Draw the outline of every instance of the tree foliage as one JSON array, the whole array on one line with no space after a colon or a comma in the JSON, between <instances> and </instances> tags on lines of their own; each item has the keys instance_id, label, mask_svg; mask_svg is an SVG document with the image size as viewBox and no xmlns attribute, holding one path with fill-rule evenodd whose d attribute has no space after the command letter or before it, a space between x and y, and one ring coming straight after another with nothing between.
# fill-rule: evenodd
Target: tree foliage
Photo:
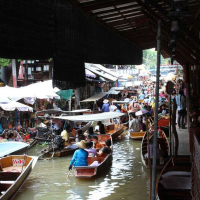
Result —
<instances>
[{"instance_id":1,"label":"tree foliage","mask_svg":"<svg viewBox=\"0 0 200 200\"><path fill-rule=\"evenodd\" d=\"M147 49L149 50L144 50L143 53L143 64L147 66L147 68L155 68L157 63L157 51L154 50L156 49ZM167 64L169 59L164 59L161 54L161 64Z\"/></svg>"},{"instance_id":2,"label":"tree foliage","mask_svg":"<svg viewBox=\"0 0 200 200\"><path fill-rule=\"evenodd\" d=\"M5 67L11 64L11 59L0 58L0 67Z\"/></svg>"}]
</instances>

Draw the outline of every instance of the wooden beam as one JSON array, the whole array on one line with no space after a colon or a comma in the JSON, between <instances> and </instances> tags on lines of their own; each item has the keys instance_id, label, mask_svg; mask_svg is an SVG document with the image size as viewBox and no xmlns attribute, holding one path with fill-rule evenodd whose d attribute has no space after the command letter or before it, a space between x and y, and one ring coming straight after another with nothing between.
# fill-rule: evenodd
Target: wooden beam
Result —
<instances>
[{"instance_id":1,"label":"wooden beam","mask_svg":"<svg viewBox=\"0 0 200 200\"><path fill-rule=\"evenodd\" d=\"M116 1L111 1L98 4L97 4L86 6L83 5L82 8L84 11L92 11L101 9L105 9L113 6L117 6L125 4L132 3L130 6L136 5L136 3L132 0L118 0Z\"/></svg>"},{"instance_id":2,"label":"wooden beam","mask_svg":"<svg viewBox=\"0 0 200 200\"><path fill-rule=\"evenodd\" d=\"M123 12L119 9L115 9L115 11L118 13L112 14L111 14L103 16L99 16L97 15L98 18L103 20L103 18L107 18L111 17L112 18L113 17L114 19L114 17L119 15L119 13L124 15L127 16L135 13L136 12L141 11L141 9L139 8L135 9L133 9Z\"/></svg>"}]
</instances>

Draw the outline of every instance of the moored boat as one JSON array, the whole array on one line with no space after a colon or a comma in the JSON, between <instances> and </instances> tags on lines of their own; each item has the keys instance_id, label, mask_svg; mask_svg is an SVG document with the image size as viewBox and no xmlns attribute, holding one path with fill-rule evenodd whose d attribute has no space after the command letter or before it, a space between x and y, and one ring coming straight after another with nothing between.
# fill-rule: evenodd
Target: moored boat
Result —
<instances>
[{"instance_id":1,"label":"moored boat","mask_svg":"<svg viewBox=\"0 0 200 200\"><path fill-rule=\"evenodd\" d=\"M112 160L112 152L111 154L107 154L101 157L88 157L88 166L78 166L74 167L75 173L75 177L78 178L90 178L94 177L98 175L105 170L110 168ZM103 145L105 145L105 141L108 139L110 139L112 143L112 137L108 135L98 135L98 142L99 142ZM114 145L112 144L111 148Z\"/></svg>"},{"instance_id":2,"label":"moored boat","mask_svg":"<svg viewBox=\"0 0 200 200\"><path fill-rule=\"evenodd\" d=\"M143 132L130 132L129 130L130 137L131 139L136 140L142 140L142 139L144 136L146 132L142 131Z\"/></svg>"},{"instance_id":3,"label":"moored boat","mask_svg":"<svg viewBox=\"0 0 200 200\"><path fill-rule=\"evenodd\" d=\"M106 134L111 135L112 139L113 140L117 139L124 131L127 127L125 127L122 125L111 124L107 126L107 129Z\"/></svg>"},{"instance_id":4,"label":"moored boat","mask_svg":"<svg viewBox=\"0 0 200 200\"><path fill-rule=\"evenodd\" d=\"M187 157L181 157L171 158L167 163L160 174L157 183L156 187L157 199L160 200L169 200L167 199L174 200L180 199L183 200L190 200L192 199L191 192L191 167L190 158L189 156Z\"/></svg>"},{"instance_id":5,"label":"moored boat","mask_svg":"<svg viewBox=\"0 0 200 200\"><path fill-rule=\"evenodd\" d=\"M163 131L159 131L159 137L157 139L157 147L159 147L162 158L163 158L161 162L161 158L157 158L157 167L163 167L165 163L164 164L165 159L168 155L169 149L169 144L165 134ZM142 140L141 147L141 159L143 163L147 168L148 166L148 146L147 133L149 132L146 132ZM153 133L150 133L151 138L153 135ZM151 158L150 158L151 160L153 159Z\"/></svg>"},{"instance_id":6,"label":"moored boat","mask_svg":"<svg viewBox=\"0 0 200 200\"><path fill-rule=\"evenodd\" d=\"M20 155L11 155L13 156L8 156L0 159L0 200L8 200L12 199L23 184L29 175L37 161L37 157L32 157L25 155L26 156Z\"/></svg>"}]
</instances>

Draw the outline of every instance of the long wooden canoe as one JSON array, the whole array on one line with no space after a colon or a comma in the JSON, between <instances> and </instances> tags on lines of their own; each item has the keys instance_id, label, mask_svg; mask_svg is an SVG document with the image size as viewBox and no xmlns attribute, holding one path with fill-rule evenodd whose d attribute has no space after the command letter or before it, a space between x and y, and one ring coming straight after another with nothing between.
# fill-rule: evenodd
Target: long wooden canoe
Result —
<instances>
[{"instance_id":1,"label":"long wooden canoe","mask_svg":"<svg viewBox=\"0 0 200 200\"><path fill-rule=\"evenodd\" d=\"M130 132L129 130L130 137L131 139L136 140L142 140L146 132L142 131L144 132Z\"/></svg>"},{"instance_id":2,"label":"long wooden canoe","mask_svg":"<svg viewBox=\"0 0 200 200\"><path fill-rule=\"evenodd\" d=\"M189 156L187 157L181 157L171 158L167 163L160 174L157 183L156 187L157 199L160 200L166 200L170 199L175 200L179 199L184 200L190 200L192 199L191 192L191 176L190 178L191 171L191 167L190 158Z\"/></svg>"},{"instance_id":3,"label":"long wooden canoe","mask_svg":"<svg viewBox=\"0 0 200 200\"><path fill-rule=\"evenodd\" d=\"M105 170L110 168L112 161L112 153L110 154L108 154L102 157L88 157L88 166L84 166L78 167L79 166L74 167L75 173L75 177L78 178L89 178L94 177L102 172L106 171ZM105 140L110 139L112 144L112 137L108 135L98 135L98 142L99 142L104 145L105 145ZM99 164L95 166L90 165L95 161L97 161ZM112 145L113 147L113 144Z\"/></svg>"},{"instance_id":4,"label":"long wooden canoe","mask_svg":"<svg viewBox=\"0 0 200 200\"><path fill-rule=\"evenodd\" d=\"M24 156L20 155L14 155L6 157L0 159L0 200L8 200L12 199L28 177L34 166L37 161L37 157Z\"/></svg>"},{"instance_id":5,"label":"long wooden canoe","mask_svg":"<svg viewBox=\"0 0 200 200\"><path fill-rule=\"evenodd\" d=\"M169 149L169 144L165 134L162 130L161 132L160 130L159 137L157 140L157 145L159 145L159 149L161 150L161 154L165 157L169 156L168 155ZM148 150L147 132L146 132L142 140L141 147L141 159L143 163L147 168L148 166L148 159L147 152L148 154L147 148ZM163 167L165 163L160 163L160 158L158 158L157 161L157 165L158 169L159 167ZM152 132L151 135L153 134Z\"/></svg>"},{"instance_id":6,"label":"long wooden canoe","mask_svg":"<svg viewBox=\"0 0 200 200\"><path fill-rule=\"evenodd\" d=\"M58 150L54 152L53 151L49 151L48 148L44 151L43 152L43 156L46 157L64 157L72 154L79 148L74 144L70 145L72 146L68 146L61 150ZM84 125L81 129L83 132L87 130L92 124L94 122L89 121L91 122L88 122L85 126ZM76 130L75 131L77 135L77 131L80 130L80 129ZM41 139L37 138L35 139L39 140ZM48 141L50 140L45 140Z\"/></svg>"},{"instance_id":7,"label":"long wooden canoe","mask_svg":"<svg viewBox=\"0 0 200 200\"><path fill-rule=\"evenodd\" d=\"M119 136L123 133L125 129L126 129L128 128L122 125L118 125L114 124L113 125L109 125L107 130L106 133L106 134L111 135L113 141L114 140L118 138L118 136Z\"/></svg>"}]
</instances>

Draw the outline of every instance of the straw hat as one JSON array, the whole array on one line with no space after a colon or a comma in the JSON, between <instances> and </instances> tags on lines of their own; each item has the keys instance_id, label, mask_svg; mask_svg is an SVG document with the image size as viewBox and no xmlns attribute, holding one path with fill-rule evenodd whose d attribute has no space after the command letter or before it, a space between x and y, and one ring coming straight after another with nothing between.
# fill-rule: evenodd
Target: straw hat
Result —
<instances>
[{"instance_id":1,"label":"straw hat","mask_svg":"<svg viewBox=\"0 0 200 200\"><path fill-rule=\"evenodd\" d=\"M106 98L103 102L104 104L109 102Z\"/></svg>"},{"instance_id":2,"label":"straw hat","mask_svg":"<svg viewBox=\"0 0 200 200\"><path fill-rule=\"evenodd\" d=\"M86 149L87 148L87 144L86 146L87 142L84 140L79 141L81 142L76 143L76 144L79 148Z\"/></svg>"}]
</instances>

